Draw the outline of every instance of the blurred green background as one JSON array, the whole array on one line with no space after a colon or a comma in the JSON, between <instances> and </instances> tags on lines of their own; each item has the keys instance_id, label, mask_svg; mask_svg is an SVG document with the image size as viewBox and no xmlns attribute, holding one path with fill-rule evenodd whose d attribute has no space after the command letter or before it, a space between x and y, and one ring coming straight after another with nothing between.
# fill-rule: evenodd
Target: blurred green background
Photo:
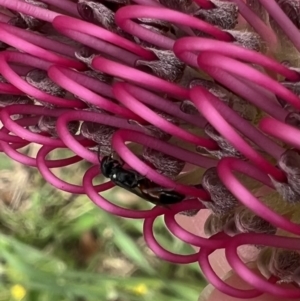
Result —
<instances>
[{"instance_id":1,"label":"blurred green background","mask_svg":"<svg viewBox=\"0 0 300 301\"><path fill-rule=\"evenodd\" d=\"M196 301L205 283L197 264L185 265L173 265L157 258L145 244L142 233L142 221L118 218L106 213L97 207L85 196L61 192L45 182L36 169L23 166L10 160L5 155L0 154L0 282L0 301L54 301L107 301L151 300L168 301ZM169 235L161 218L155 224L155 234L161 244L176 253L187 254L193 252L192 248ZM140 209L150 207L146 202L118 188L114 188L105 194L107 198L126 207ZM67 168L51 170L58 176L79 185L85 170L91 166L86 163L80 163ZM37 148L33 147L25 151L31 155L35 155ZM65 150L63 157L67 156Z\"/></svg>"}]
</instances>

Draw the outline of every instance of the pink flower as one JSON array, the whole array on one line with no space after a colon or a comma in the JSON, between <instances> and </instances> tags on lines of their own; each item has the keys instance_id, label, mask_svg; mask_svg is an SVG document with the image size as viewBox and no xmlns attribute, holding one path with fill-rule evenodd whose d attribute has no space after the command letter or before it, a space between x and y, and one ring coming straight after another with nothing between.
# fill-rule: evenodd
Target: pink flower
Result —
<instances>
[{"instance_id":1,"label":"pink flower","mask_svg":"<svg viewBox=\"0 0 300 301\"><path fill-rule=\"evenodd\" d=\"M11 158L28 166L36 167L48 182L59 189L75 194L86 194L97 206L120 217L144 219L144 239L155 254L165 260L179 264L197 262L210 284L201 295L200 300L288 300L300 298L300 235L299 218L300 176L299 136L300 82L299 62L300 40L300 0L131 0L80 0L76 3L69 0L0 0L3 9L0 15L0 98L1 112L0 149ZM195 253L190 255L176 254L162 248L156 240L153 228L154 220L163 215L168 230L178 238L195 247ZM153 208L139 211L120 207L101 196L100 192L111 189L115 184L155 204ZM63 168L83 160L94 165L83 174L81 185L66 182L53 174L49 168ZM46 159L47 154L64 147L75 153L72 157L53 160ZM17 150L31 143L41 144L37 157L30 157ZM111 181L96 185L92 181L100 172Z\"/></svg>"}]
</instances>

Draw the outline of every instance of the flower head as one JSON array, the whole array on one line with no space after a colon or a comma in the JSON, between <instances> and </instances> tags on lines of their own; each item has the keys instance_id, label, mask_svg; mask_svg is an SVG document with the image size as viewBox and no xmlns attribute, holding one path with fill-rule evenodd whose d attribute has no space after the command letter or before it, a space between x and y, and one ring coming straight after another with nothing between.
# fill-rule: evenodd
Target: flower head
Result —
<instances>
[{"instance_id":1,"label":"flower head","mask_svg":"<svg viewBox=\"0 0 300 301\"><path fill-rule=\"evenodd\" d=\"M300 65L299 0L200 0L192 1L170 0L109 0L47 1L47 5L36 0L0 0L3 10L0 15L0 120L4 126L0 129L0 150L15 160L29 166L36 167L48 182L59 189L75 194L86 194L99 207L118 216L143 219L145 241L158 256L170 262L186 264L198 261L209 282L223 293L238 298L252 298L265 294L288 298L300 298L299 280L300 220L299 202L300 192L299 122L300 98ZM153 220L162 214L165 218L166 226L172 234L187 243L200 248L194 254L183 256L163 249L154 238ZM139 211L119 207L97 193L113 188L115 184L157 205L151 209ZM224 258L240 278L251 285L251 290L243 290L226 283L216 275L207 256L225 249ZM83 159L94 165L82 176L82 185L69 184L51 173L50 168L64 168ZM199 234L191 233L184 229L176 216L192 221L205 212L206 216ZM73 157L46 161L46 155L59 148L66 148L75 153ZM42 146L35 158L29 157L17 149L35 142ZM238 251L246 245L251 246L255 256L239 258ZM21 300L26 293L23 287L16 285L12 289L15 299ZM109 181L95 186L92 179L100 173L105 174ZM142 284L133 289L138 295L147 294L147 287ZM256 268L257 274L248 268L250 260ZM293 288L283 287L282 282L292 283Z\"/></svg>"}]
</instances>

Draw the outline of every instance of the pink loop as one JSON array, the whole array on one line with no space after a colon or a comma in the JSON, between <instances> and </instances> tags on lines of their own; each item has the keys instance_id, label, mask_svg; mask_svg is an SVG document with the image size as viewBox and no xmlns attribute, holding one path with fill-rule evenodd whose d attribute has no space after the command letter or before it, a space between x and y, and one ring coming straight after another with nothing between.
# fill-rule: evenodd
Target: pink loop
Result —
<instances>
[{"instance_id":1,"label":"pink loop","mask_svg":"<svg viewBox=\"0 0 300 301\"><path fill-rule=\"evenodd\" d=\"M57 147L63 147L66 145L58 138L48 137L41 134L37 134L30 131L17 124L17 122L12 120L9 116L16 114L22 114L26 115L29 112L36 115L41 116L47 115L48 116L57 117L66 112L72 112L65 109L55 109L51 110L42 106L30 105L25 105L11 105L4 108L0 111L0 120L8 130L22 138L28 141L50 146Z\"/></svg>"},{"instance_id":2,"label":"pink loop","mask_svg":"<svg viewBox=\"0 0 300 301\"><path fill-rule=\"evenodd\" d=\"M259 128L267 134L279 139L284 142L289 144L295 147L296 148L300 149L300 144L299 137L300 133L298 129L290 125L286 124L282 122L269 117L266 117L261 120L259 124Z\"/></svg>"},{"instance_id":3,"label":"pink loop","mask_svg":"<svg viewBox=\"0 0 300 301\"><path fill-rule=\"evenodd\" d=\"M85 70L86 66L82 63L78 61L67 58L56 54L41 47L35 45L29 42L23 38L18 36L18 31L11 30L11 27L14 27L6 24L0 23L0 40L11 46L16 48L16 49L24 51L24 52L36 57L50 62L59 64L63 65L67 67L74 68L81 70ZM9 33L14 31L14 34ZM26 32L25 30L22 31Z\"/></svg>"},{"instance_id":4,"label":"pink loop","mask_svg":"<svg viewBox=\"0 0 300 301\"><path fill-rule=\"evenodd\" d=\"M99 166L93 166L86 172L83 178L83 187L85 188L85 192L88 196L97 206L106 211L113 214L121 217L137 219L141 219L149 217L155 217L164 214L167 209L163 208L156 207L151 210L134 210L123 208L113 204L103 197L98 194L93 184L93 180L96 176L100 174L100 170ZM114 184L110 181L109 182L102 184L104 190L99 190L99 192L113 188Z\"/></svg>"},{"instance_id":5,"label":"pink loop","mask_svg":"<svg viewBox=\"0 0 300 301\"><path fill-rule=\"evenodd\" d=\"M164 220L167 227L170 232L175 236L181 240L194 246L216 250L217 249L224 248L228 240L228 236L225 240L223 239L208 239L197 235L185 230L176 220L174 215L178 212L171 212L164 215ZM203 205L199 202L196 207L191 209L203 209Z\"/></svg>"},{"instance_id":6,"label":"pink loop","mask_svg":"<svg viewBox=\"0 0 300 301\"><path fill-rule=\"evenodd\" d=\"M73 80L64 73L64 69L58 66L51 66L48 70L48 74L51 79L58 84L63 88L90 103L102 109L125 118L129 119L133 119L138 121L143 122L143 119L138 116L139 115L134 114L129 110L116 104L109 100L95 93L84 87L85 86L81 83Z\"/></svg>"},{"instance_id":7,"label":"pink loop","mask_svg":"<svg viewBox=\"0 0 300 301\"><path fill-rule=\"evenodd\" d=\"M72 30L77 32L86 34L97 38L104 41L112 44L126 50L139 56L145 59L151 59L155 58L152 52L144 49L136 44L100 27L84 21L74 18L66 16L57 16L52 23L53 27L59 31L68 34L65 30Z\"/></svg>"},{"instance_id":8,"label":"pink loop","mask_svg":"<svg viewBox=\"0 0 300 301\"><path fill-rule=\"evenodd\" d=\"M118 130L113 136L112 141L112 145L114 149L123 160L132 168L142 175L161 186L173 189L185 195L197 197L203 200L210 200L210 197L205 190L177 183L153 169L144 162L139 159L128 147L125 142L129 141L141 144L169 155L186 162L206 168L215 166L216 162L215 160L199 155L157 139L148 135L130 130Z\"/></svg>"},{"instance_id":9,"label":"pink loop","mask_svg":"<svg viewBox=\"0 0 300 301\"><path fill-rule=\"evenodd\" d=\"M232 194L244 205L252 211L258 216L269 222L273 225L277 227L292 233L299 235L300 233L300 225L292 222L288 219L282 216L264 204L251 193L245 186L241 184L239 180L234 176L233 171L237 171L252 177L251 173L257 173L256 168L248 163L247 162L232 158L225 158L220 161L217 168L219 176L223 183ZM269 179L265 178L264 182L267 183ZM261 177L263 178L263 174Z\"/></svg>"},{"instance_id":10,"label":"pink loop","mask_svg":"<svg viewBox=\"0 0 300 301\"><path fill-rule=\"evenodd\" d=\"M125 128L135 130L143 130L138 127L134 125L130 125L127 120L117 117L100 113L84 111L74 111L70 112L66 112L66 114L63 114L58 118L56 127L59 136L66 146L67 146L76 154L82 158L94 164L99 164L99 159L95 153L85 148L82 144L78 143L74 137L70 133L67 127L68 123L75 120L82 121L95 122L93 123L103 124L118 128Z\"/></svg>"},{"instance_id":11,"label":"pink loop","mask_svg":"<svg viewBox=\"0 0 300 301\"><path fill-rule=\"evenodd\" d=\"M226 60L230 58L233 59L238 59L244 62L247 62L251 64L256 64L268 69L269 70L277 73L292 81L300 81L300 74L295 71L289 69L283 65L276 61L258 52L230 43L205 38L185 37L177 40L174 45L174 52L179 59L194 67L198 66L196 53L200 52L200 56L203 52L211 54L219 59L221 56L226 56ZM223 68L216 63L213 67ZM229 62L235 64L236 62L232 60ZM209 57L209 62L214 60ZM205 65L205 59L201 60ZM244 65L243 65L242 71L244 74Z\"/></svg>"},{"instance_id":12,"label":"pink loop","mask_svg":"<svg viewBox=\"0 0 300 301\"><path fill-rule=\"evenodd\" d=\"M7 32L11 34L15 37L21 38L23 40L47 50L66 56L73 58L76 58L75 53L76 47L66 44L63 42L57 41L46 36L40 34L33 31L25 30L17 27L2 23L1 23L0 27L4 29ZM18 44L20 47L24 47L23 42ZM82 62L81 64L81 68L86 66ZM74 60L73 64L76 62L79 67L79 62ZM32 55L34 53L28 53ZM61 59L64 57L58 57ZM15 41L10 41L13 43ZM48 57L45 58L48 60ZM2 35L1 38L2 40Z\"/></svg>"},{"instance_id":13,"label":"pink loop","mask_svg":"<svg viewBox=\"0 0 300 301\"><path fill-rule=\"evenodd\" d=\"M51 79L57 83L55 77L56 73L54 75L53 70L58 70L66 77L90 90L100 95L110 98L114 98L111 85L100 81L97 79L89 76L84 73L78 72L74 70L60 66L54 65L56 66L51 66L48 71L51 70L51 72L49 72L49 76L51 76ZM64 81L62 81L63 86L64 85Z\"/></svg>"},{"instance_id":14,"label":"pink loop","mask_svg":"<svg viewBox=\"0 0 300 301\"><path fill-rule=\"evenodd\" d=\"M186 14L169 9L160 7L147 6L141 5L130 5L120 8L115 15L115 21L123 30L139 38L164 49L173 49L174 40L146 29L130 19L147 18L162 20L172 23L191 27L211 35L217 39L227 41L229 42L234 40L231 35L206 22Z\"/></svg>"},{"instance_id":15,"label":"pink loop","mask_svg":"<svg viewBox=\"0 0 300 301\"><path fill-rule=\"evenodd\" d=\"M175 254L163 248L157 241L154 236L153 229L154 221L158 216L151 217L145 218L143 230L144 234L144 238L149 248L159 257L167 261L179 264L187 264L195 262L198 260L198 252L188 255L183 255ZM194 208L196 202L190 201L185 201L175 205L178 208L174 209L178 212ZM158 207L156 207L152 210L154 210Z\"/></svg>"},{"instance_id":16,"label":"pink loop","mask_svg":"<svg viewBox=\"0 0 300 301\"><path fill-rule=\"evenodd\" d=\"M73 108L82 108L86 106L83 102L76 100L71 100L58 97L43 92L29 84L24 80L15 72L11 68L7 62L13 62L23 64L26 62L26 64L39 69L46 70L50 67L51 63L42 60L34 57L27 54L7 51L5 51L0 53L0 72L6 80L14 84L15 87L27 94L41 101L45 102L62 107Z\"/></svg>"},{"instance_id":17,"label":"pink loop","mask_svg":"<svg viewBox=\"0 0 300 301\"><path fill-rule=\"evenodd\" d=\"M238 150L253 162L259 168L279 181L285 179L284 174L270 163L262 156L251 147L236 131L225 119L220 112L221 110L216 109L216 105L212 104L212 99L217 100L212 94L203 88L199 87L195 87L191 90L190 95L191 99L197 107L200 112L219 133L224 137ZM285 151L279 147L278 148L279 153L277 156ZM236 128L238 125L236 123ZM276 147L276 144L273 146Z\"/></svg>"},{"instance_id":18,"label":"pink loop","mask_svg":"<svg viewBox=\"0 0 300 301\"><path fill-rule=\"evenodd\" d=\"M148 88L157 92L162 92L167 93L175 98L180 99L188 99L188 90L176 84L167 81L157 77L131 67L129 67L102 57L95 57L92 62L92 67L103 72L125 80L135 83L136 85Z\"/></svg>"},{"instance_id":19,"label":"pink loop","mask_svg":"<svg viewBox=\"0 0 300 301\"><path fill-rule=\"evenodd\" d=\"M149 91L133 85L124 82L124 86L128 93L129 93L139 101L143 103L149 107L155 108L170 115L178 118L182 120L199 128L204 128L207 122L201 115L193 115L185 113L181 110L179 105L169 100Z\"/></svg>"},{"instance_id":20,"label":"pink loop","mask_svg":"<svg viewBox=\"0 0 300 301\"><path fill-rule=\"evenodd\" d=\"M198 59L198 65L211 75L211 69L214 73L219 69L224 70L229 73L239 77L243 78L260 86L268 90L269 91L271 86L272 88L271 92L285 100L296 108L300 109L299 97L283 86L275 80L257 70L250 66L238 61L225 56L214 53L203 52L199 54Z\"/></svg>"},{"instance_id":21,"label":"pink loop","mask_svg":"<svg viewBox=\"0 0 300 301\"><path fill-rule=\"evenodd\" d=\"M70 184L54 175L49 168L56 166L50 166L47 164L45 159L48 154L56 148L52 147L43 146L39 151L37 155L36 161L37 163L37 167L45 180L53 186L63 191L75 194L85 194L85 189L83 186L79 185ZM70 158L60 160L63 164L64 167L81 161L83 159L78 156L75 156ZM96 191L103 191L103 183L94 187Z\"/></svg>"},{"instance_id":22,"label":"pink loop","mask_svg":"<svg viewBox=\"0 0 300 301\"><path fill-rule=\"evenodd\" d=\"M19 95L24 95L24 93L11 84L5 83L0 83L0 94L4 94Z\"/></svg>"},{"instance_id":23,"label":"pink loop","mask_svg":"<svg viewBox=\"0 0 300 301\"><path fill-rule=\"evenodd\" d=\"M60 14L47 9L46 9L36 6L17 0L0 0L0 6L3 6L12 10L20 12L34 17L41 20L51 23L54 18Z\"/></svg>"},{"instance_id":24,"label":"pink loop","mask_svg":"<svg viewBox=\"0 0 300 301\"><path fill-rule=\"evenodd\" d=\"M300 239L298 238L283 237L271 235L259 234L240 234L232 238L231 243L227 245L226 252L226 257L229 263L238 275L248 283L255 288L262 292L271 294L271 295L284 298L300 298L300 292L299 288L295 288L295 289L283 287L271 283L263 277L256 274L247 267L242 261L239 257L237 253L237 248L242 245L248 244L269 246L271 247L288 249L293 250L300 250Z\"/></svg>"},{"instance_id":25,"label":"pink loop","mask_svg":"<svg viewBox=\"0 0 300 301\"><path fill-rule=\"evenodd\" d=\"M218 276L215 272L210 264L208 256L215 251L215 249L211 249L201 248L199 252L199 257L198 262L202 271L209 282L211 284L218 290L227 295L231 296L235 298L244 299L248 299L257 297L263 294L261 292L254 289L246 290L235 288L231 286L226 283L221 279ZM229 240L229 242L231 238L227 236L227 240ZM208 239L214 239L214 237L212 237Z\"/></svg>"},{"instance_id":26,"label":"pink loop","mask_svg":"<svg viewBox=\"0 0 300 301\"><path fill-rule=\"evenodd\" d=\"M117 100L130 110L136 114L139 114L142 118L165 132L170 134L183 140L195 145L204 147L208 149L219 149L218 145L210 139L200 137L188 132L185 130L161 117L156 113L137 99L126 89L126 85L123 83L116 83L113 87L113 92Z\"/></svg>"}]
</instances>

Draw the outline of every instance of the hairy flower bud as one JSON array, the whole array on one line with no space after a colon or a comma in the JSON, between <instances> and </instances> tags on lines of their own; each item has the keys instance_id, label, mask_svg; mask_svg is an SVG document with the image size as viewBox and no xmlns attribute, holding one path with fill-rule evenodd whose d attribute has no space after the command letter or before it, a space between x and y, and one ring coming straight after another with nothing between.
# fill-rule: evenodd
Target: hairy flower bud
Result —
<instances>
[{"instance_id":1,"label":"hairy flower bud","mask_svg":"<svg viewBox=\"0 0 300 301\"><path fill-rule=\"evenodd\" d=\"M234 217L235 224L237 229L240 233L256 233L275 234L276 232L276 228L267 221L256 215L251 211L247 208L243 206L241 206L235 210Z\"/></svg>"},{"instance_id":2,"label":"hairy flower bud","mask_svg":"<svg viewBox=\"0 0 300 301\"><path fill-rule=\"evenodd\" d=\"M300 2L297 0L276 0L276 1L280 7L293 23L299 30L300 28Z\"/></svg>"},{"instance_id":3,"label":"hairy flower bud","mask_svg":"<svg viewBox=\"0 0 300 301\"><path fill-rule=\"evenodd\" d=\"M289 203L295 203L300 201L300 195L292 189L292 188L288 183L284 183L276 181L273 177L269 176L277 192L280 194L284 201L288 202Z\"/></svg>"},{"instance_id":4,"label":"hairy flower bud","mask_svg":"<svg viewBox=\"0 0 300 301\"><path fill-rule=\"evenodd\" d=\"M240 158L244 158L244 156L237 150L223 137L209 124L207 124L204 129L205 133L212 139L216 142L222 151L223 151L224 155L227 154L227 156L235 157Z\"/></svg>"},{"instance_id":5,"label":"hairy flower bud","mask_svg":"<svg viewBox=\"0 0 300 301\"><path fill-rule=\"evenodd\" d=\"M140 60L136 60L136 67L144 67L150 68L153 73L157 76L168 81L173 82L178 82L182 78L185 68L185 64L178 59L175 55L173 51L169 50L160 50L153 48L147 48L156 54L157 60L152 61Z\"/></svg>"},{"instance_id":6,"label":"hairy flower bud","mask_svg":"<svg viewBox=\"0 0 300 301\"><path fill-rule=\"evenodd\" d=\"M185 113L187 114L194 115L198 115L200 114L198 110L194 104L194 103L189 100L185 100L180 103L180 110Z\"/></svg>"},{"instance_id":7,"label":"hairy flower bud","mask_svg":"<svg viewBox=\"0 0 300 301\"><path fill-rule=\"evenodd\" d=\"M268 264L268 268L269 272L280 279L279 283L280 282L288 282L286 283L293 282L293 280L294 274L299 267L300 265L300 254L298 251L294 251L282 249L278 249L272 248L271 257Z\"/></svg>"},{"instance_id":8,"label":"hairy flower bud","mask_svg":"<svg viewBox=\"0 0 300 301\"><path fill-rule=\"evenodd\" d=\"M41 116L38 123L38 127L40 130L40 131L48 133L52 136L54 137L58 137L56 126L57 118L49 116ZM80 121L72 121L68 123L67 127L70 133L74 135L75 135L79 128L80 123L78 122Z\"/></svg>"},{"instance_id":9,"label":"hairy flower bud","mask_svg":"<svg viewBox=\"0 0 300 301\"><path fill-rule=\"evenodd\" d=\"M135 125L139 126L144 129L146 133L159 139L165 141L167 141L171 139L172 135L151 124L147 125L143 125L138 122L135 120L128 120L129 123ZM179 125L179 120L175 117L168 114L164 112L153 109L154 112L156 112L156 114L163 118L167 121L176 125Z\"/></svg>"},{"instance_id":10,"label":"hairy flower bud","mask_svg":"<svg viewBox=\"0 0 300 301\"><path fill-rule=\"evenodd\" d=\"M230 2L215 0L211 0L215 7L211 9L201 9L197 10L194 14L194 16L203 20L211 24L219 27L223 29L232 29L237 25L238 21L238 8L236 4Z\"/></svg>"},{"instance_id":11,"label":"hairy flower bud","mask_svg":"<svg viewBox=\"0 0 300 301\"><path fill-rule=\"evenodd\" d=\"M107 146L105 147L110 148L110 152L112 151L111 146L111 140L114 133L116 132L117 128L92 122L83 122L80 129L80 133L85 137L99 144L100 148L102 148L102 146Z\"/></svg>"},{"instance_id":12,"label":"hairy flower bud","mask_svg":"<svg viewBox=\"0 0 300 301\"><path fill-rule=\"evenodd\" d=\"M51 80L48 76L46 71L38 69L33 69L27 73L25 79L29 84L42 91L51 95L64 98L66 94L66 91Z\"/></svg>"},{"instance_id":13,"label":"hairy flower bud","mask_svg":"<svg viewBox=\"0 0 300 301\"><path fill-rule=\"evenodd\" d=\"M282 154L278 162L279 167L286 173L288 183L294 191L298 194L300 194L300 157L299 153L295 150L288 150Z\"/></svg>"},{"instance_id":14,"label":"hairy flower bud","mask_svg":"<svg viewBox=\"0 0 300 301\"><path fill-rule=\"evenodd\" d=\"M8 22L8 24L21 28L26 29L36 30L42 27L45 23L45 21L36 18L22 13L18 11L16 16L11 18ZM48 5L42 2L34 0L21 0L31 5L46 9L48 9Z\"/></svg>"},{"instance_id":15,"label":"hairy flower bud","mask_svg":"<svg viewBox=\"0 0 300 301\"><path fill-rule=\"evenodd\" d=\"M226 30L228 33L232 35L235 40L234 44L236 44L245 48L256 51L262 51L263 45L262 41L260 37L257 33L245 31L230 30Z\"/></svg>"},{"instance_id":16,"label":"hairy flower bud","mask_svg":"<svg viewBox=\"0 0 300 301\"><path fill-rule=\"evenodd\" d=\"M228 223L233 217L233 212L229 212L231 213L225 214L220 216L212 213L209 216L206 220L204 226L204 232L207 236L211 236L223 231Z\"/></svg>"},{"instance_id":17,"label":"hairy flower bud","mask_svg":"<svg viewBox=\"0 0 300 301\"><path fill-rule=\"evenodd\" d=\"M143 153L142 155L145 160L153 165L157 171L158 171L162 174L173 179L181 172L185 165L185 162L173 157L148 147L144 147L143 149Z\"/></svg>"},{"instance_id":18,"label":"hairy flower bud","mask_svg":"<svg viewBox=\"0 0 300 301\"><path fill-rule=\"evenodd\" d=\"M228 189L224 186L217 173L217 170L214 166L213 168L207 169L202 178L202 184L203 188L209 192L212 200L212 202L207 202L201 201L207 208L212 210L214 214L219 215L226 215L235 208L238 204L238 202Z\"/></svg>"},{"instance_id":19,"label":"hairy flower bud","mask_svg":"<svg viewBox=\"0 0 300 301\"><path fill-rule=\"evenodd\" d=\"M79 0L77 4L77 9L82 18L85 20L101 26L106 29L112 32L119 34L119 35L129 37L129 35L123 31L120 27L116 25L115 20L115 12L120 5L121 7L120 3L112 1L103 3L98 2L94 1L84 0Z\"/></svg>"},{"instance_id":20,"label":"hairy flower bud","mask_svg":"<svg viewBox=\"0 0 300 301\"><path fill-rule=\"evenodd\" d=\"M26 96L24 95L16 95L4 94L0 94L0 107L5 107L9 105L18 104L33 104L32 100Z\"/></svg>"},{"instance_id":21,"label":"hairy flower bud","mask_svg":"<svg viewBox=\"0 0 300 301\"><path fill-rule=\"evenodd\" d=\"M191 89L196 86L200 86L206 89L211 93L221 100L223 102L228 104L229 102L230 96L227 90L226 90L222 87L216 83L212 81L204 79L197 78L197 79L192 80L189 85L189 89L190 87Z\"/></svg>"},{"instance_id":22,"label":"hairy flower bud","mask_svg":"<svg viewBox=\"0 0 300 301\"><path fill-rule=\"evenodd\" d=\"M191 0L159 0L160 3L164 6L171 9L183 12L189 12L193 6L193 1Z\"/></svg>"}]
</instances>

